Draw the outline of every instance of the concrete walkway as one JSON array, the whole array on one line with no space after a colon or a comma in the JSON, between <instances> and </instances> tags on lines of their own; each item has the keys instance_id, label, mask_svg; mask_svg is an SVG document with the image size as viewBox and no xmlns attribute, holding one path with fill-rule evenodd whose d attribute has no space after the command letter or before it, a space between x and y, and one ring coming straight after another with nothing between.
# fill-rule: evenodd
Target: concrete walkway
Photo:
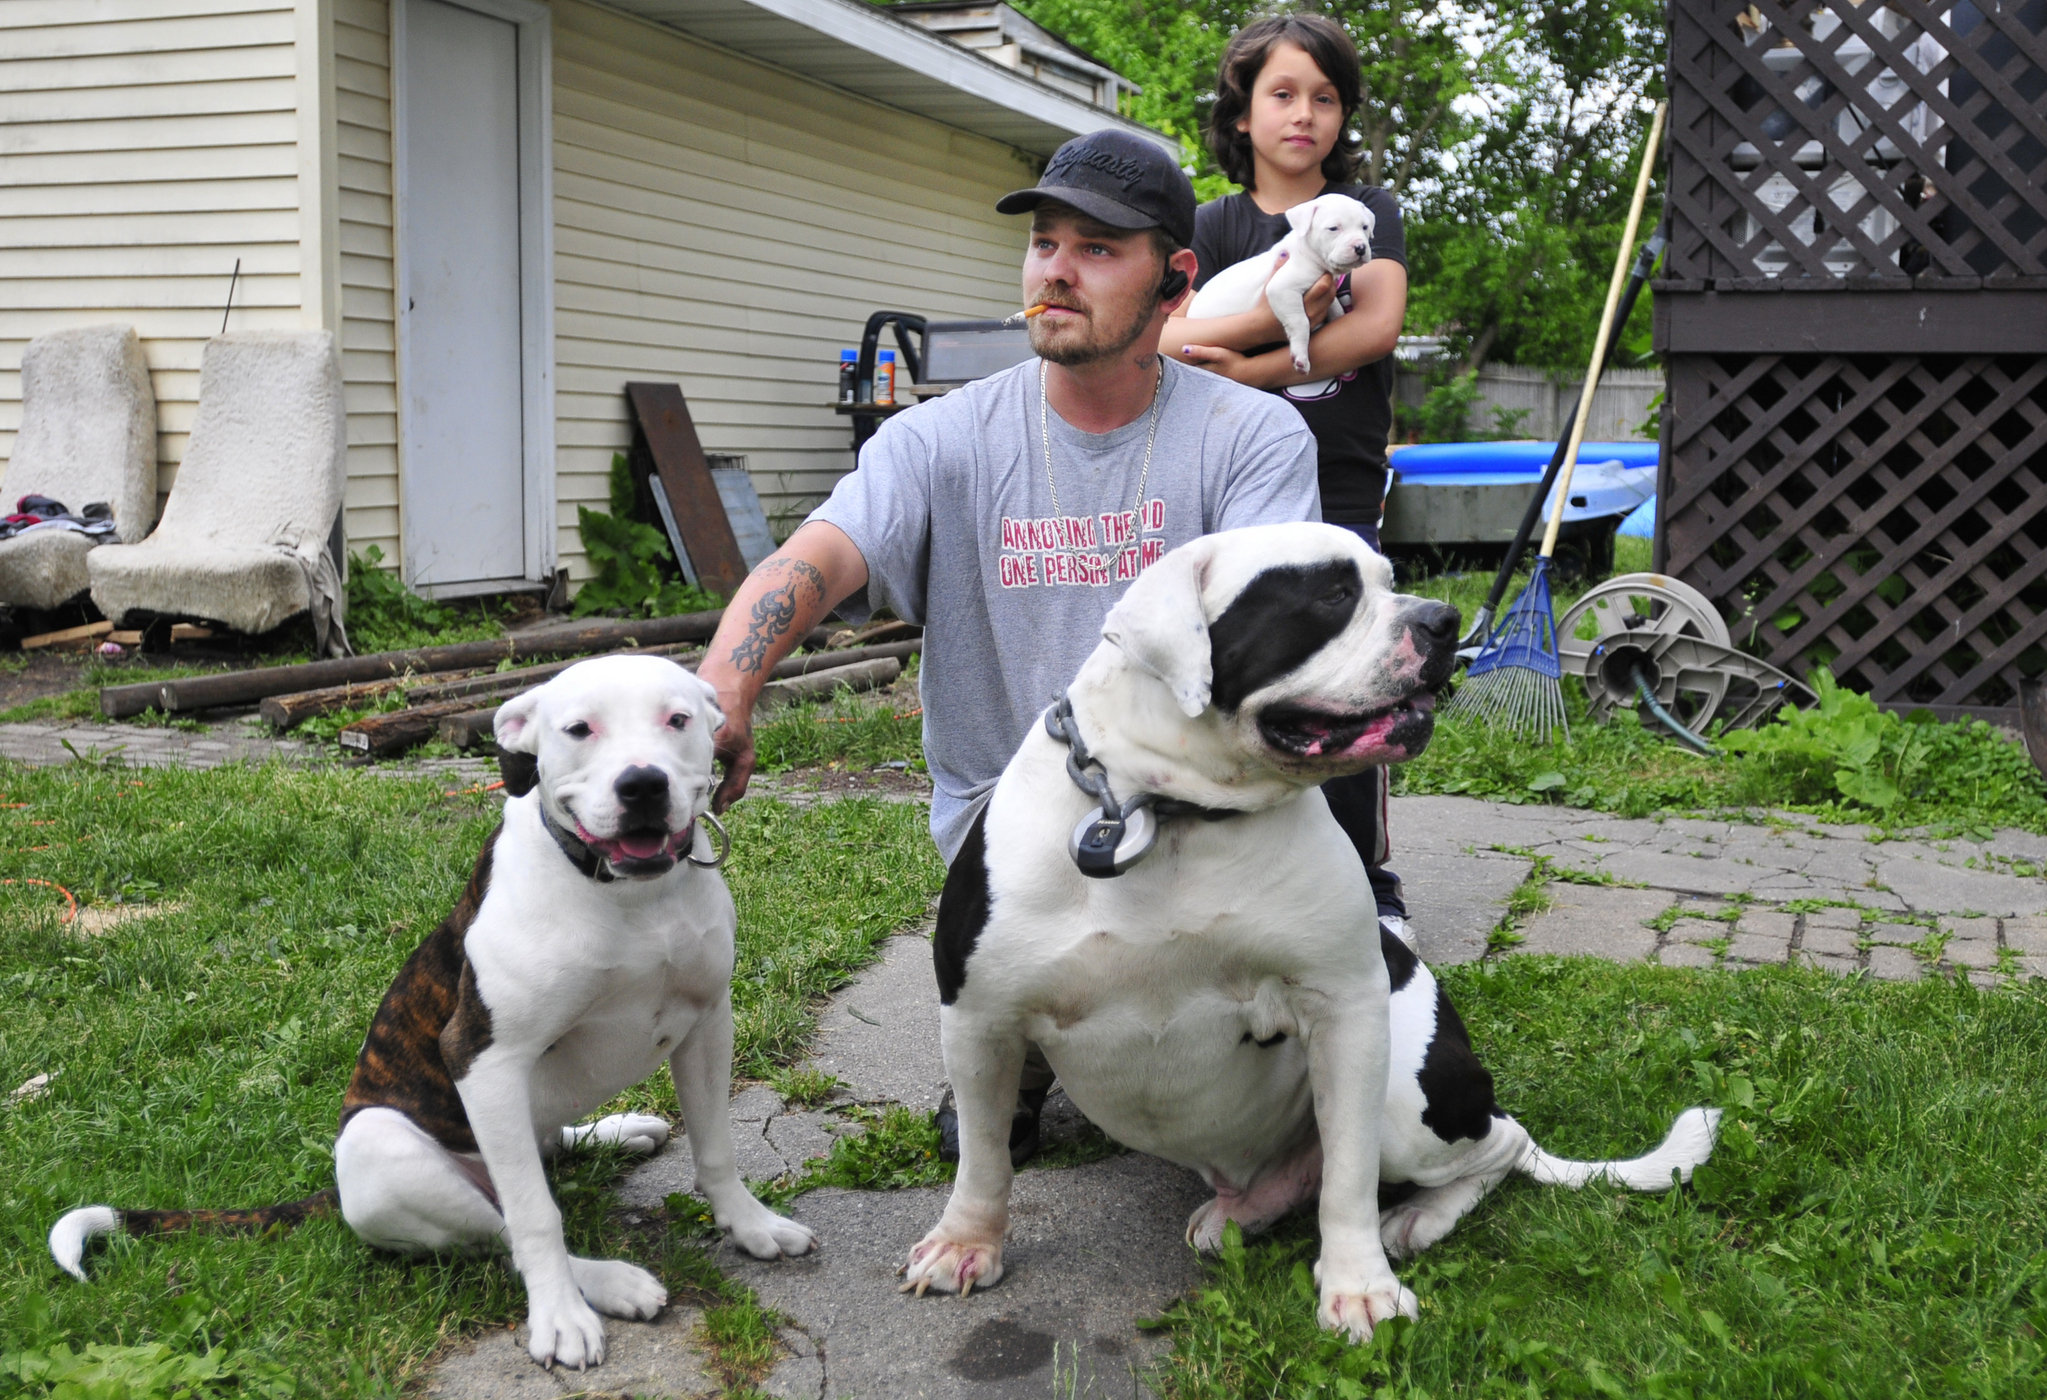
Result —
<instances>
[{"instance_id":1,"label":"concrete walkway","mask_svg":"<svg viewBox=\"0 0 2047 1400\"><path fill-rule=\"evenodd\" d=\"M1394 854L1424 958L1437 965L1549 952L1727 971L1792 961L1836 974L1898 980L1956 974L1983 986L2047 974L2047 838L2007 830L1990 840L1873 840L1874 832L1786 814L1760 821L1628 820L1578 810L1411 796L1393 803ZM804 1260L762 1264L721 1246L717 1262L783 1317L784 1358L762 1382L766 1394L815 1400L1131 1396L1164 1340L1136 1326L1200 1281L1200 1266L1181 1242L1186 1214L1208 1194L1192 1175L1151 1158L1123 1154L1076 1168L1019 1173L1005 1281L969 1299L899 1296L893 1271L942 1210L946 1192L814 1190L796 1198L791 1211L819 1231L824 1248ZM943 1082L929 948L922 932L889 939L878 961L825 1007L809 1067L835 1076L843 1088L824 1110L793 1108L764 1086L742 1086L733 1103L743 1173L757 1182L800 1175L855 1123L842 1112L853 1105L934 1108ZM452 1400L573 1395L701 1396L718 1394L692 1308L673 1307L652 1324L608 1323L610 1361L586 1377L542 1372L525 1358L523 1323L443 1356L427 1393ZM129 763L203 765L273 754L310 759L301 745L215 727L204 734L121 725L0 725L0 755L45 762L118 746ZM681 1134L622 1183L621 1209L646 1211L695 1181ZM851 785L790 779L759 791L808 803L873 791L883 775ZM1534 876L1549 904L1516 928L1502 928L1510 897ZM1085 1127L1057 1093L1047 1108L1047 1135L1057 1141ZM457 760L451 778L489 774L478 760Z\"/></svg>"}]
</instances>

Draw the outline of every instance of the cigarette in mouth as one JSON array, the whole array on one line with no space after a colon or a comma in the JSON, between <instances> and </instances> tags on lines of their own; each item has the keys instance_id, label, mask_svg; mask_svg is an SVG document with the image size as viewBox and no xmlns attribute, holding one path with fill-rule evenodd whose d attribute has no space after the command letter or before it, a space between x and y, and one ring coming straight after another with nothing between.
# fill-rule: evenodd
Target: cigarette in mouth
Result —
<instances>
[{"instance_id":1,"label":"cigarette in mouth","mask_svg":"<svg viewBox=\"0 0 2047 1400\"><path fill-rule=\"evenodd\" d=\"M1048 304L1040 303L1013 314L1004 319L1003 325L1015 325L1037 316L1049 309Z\"/></svg>"}]
</instances>

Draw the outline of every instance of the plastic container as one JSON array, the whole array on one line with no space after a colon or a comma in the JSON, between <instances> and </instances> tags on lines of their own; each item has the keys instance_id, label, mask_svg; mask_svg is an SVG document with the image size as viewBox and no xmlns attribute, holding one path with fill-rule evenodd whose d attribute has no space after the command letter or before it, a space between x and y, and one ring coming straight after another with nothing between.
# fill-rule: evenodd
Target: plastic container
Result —
<instances>
[{"instance_id":1,"label":"plastic container","mask_svg":"<svg viewBox=\"0 0 2047 1400\"><path fill-rule=\"evenodd\" d=\"M883 406L892 406L895 400L896 351L882 350L877 353L874 377L872 403Z\"/></svg>"},{"instance_id":2,"label":"plastic container","mask_svg":"<svg viewBox=\"0 0 2047 1400\"><path fill-rule=\"evenodd\" d=\"M858 351L854 349L842 349L839 359L837 396L840 403L852 403L858 400L858 378L857 373Z\"/></svg>"}]
</instances>

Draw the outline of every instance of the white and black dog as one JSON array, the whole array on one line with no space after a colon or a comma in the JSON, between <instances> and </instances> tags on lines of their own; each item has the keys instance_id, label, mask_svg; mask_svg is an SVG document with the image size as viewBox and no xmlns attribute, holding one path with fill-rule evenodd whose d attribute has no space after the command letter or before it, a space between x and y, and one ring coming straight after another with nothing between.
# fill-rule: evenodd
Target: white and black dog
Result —
<instances>
[{"instance_id":1,"label":"white and black dog","mask_svg":"<svg viewBox=\"0 0 2047 1400\"><path fill-rule=\"evenodd\" d=\"M904 1288L965 1292L1000 1279L1012 1170L1007 1141L1026 1044L1039 1045L1076 1106L1118 1142L1198 1170L1217 1192L1188 1222L1189 1240L1213 1248L1229 1220L1253 1230L1320 1196L1319 1321L1359 1339L1388 1317L1417 1307L1387 1262L1433 1243L1510 1171L1573 1187L1599 1177L1647 1191L1666 1188L1709 1154L1716 1115L1690 1109L1655 1154L1627 1163L1570 1163L1548 1156L1494 1102L1492 1082L1433 977L1403 942L1379 931L1364 870L1316 785L1333 776L1415 757L1432 737L1434 692L1450 675L1458 614L1447 605L1393 593L1389 565L1348 531L1316 523L1257 527L1208 536L1170 552L1132 584L1067 694L1022 744L946 876L935 944L943 1052L961 1123L959 1177L940 1223L910 1252ZM1419 1188L1382 1215L1376 1193L1381 1180Z\"/></svg>"},{"instance_id":2,"label":"white and black dog","mask_svg":"<svg viewBox=\"0 0 2047 1400\"><path fill-rule=\"evenodd\" d=\"M570 1257L542 1167L543 1153L595 1139L651 1152L669 1133L664 1119L626 1114L575 1127L582 1116L669 1062L703 1192L718 1224L755 1257L804 1254L816 1243L808 1228L768 1210L745 1188L737 1172L729 1115L735 914L704 819L713 785L712 736L723 721L710 687L671 661L649 656L584 661L501 707L494 723L513 795L453 911L404 964L377 1011L345 1095L335 1153L337 1190L283 1206L249 1211L116 1211L101 1205L68 1212L50 1232L56 1261L82 1279L81 1252L91 1236L119 1229L140 1233L207 1225L258 1227L295 1220L337 1202L344 1218L368 1244L400 1252L507 1247L527 1287L533 1359L579 1367L602 1362L605 1330L597 1314L648 1319L667 1302L656 1277L630 1262Z\"/></svg>"},{"instance_id":3,"label":"white and black dog","mask_svg":"<svg viewBox=\"0 0 2047 1400\"><path fill-rule=\"evenodd\" d=\"M1370 261L1375 217L1360 201L1346 195L1328 194L1286 210L1290 232L1269 250L1218 271L1199 291L1185 313L1192 318L1213 318L1242 312L1253 308L1261 292L1284 330L1296 372L1310 372L1309 341L1313 329L1304 308L1305 293L1325 274L1340 276ZM1333 320L1344 314L1340 303L1332 303L1328 316Z\"/></svg>"}]
</instances>

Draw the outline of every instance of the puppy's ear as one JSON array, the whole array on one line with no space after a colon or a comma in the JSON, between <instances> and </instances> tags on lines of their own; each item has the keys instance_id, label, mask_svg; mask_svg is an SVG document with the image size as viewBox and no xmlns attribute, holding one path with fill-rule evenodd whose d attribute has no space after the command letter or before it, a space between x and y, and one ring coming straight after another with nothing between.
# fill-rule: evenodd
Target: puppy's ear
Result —
<instances>
[{"instance_id":1,"label":"puppy's ear","mask_svg":"<svg viewBox=\"0 0 2047 1400\"><path fill-rule=\"evenodd\" d=\"M1316 202L1312 200L1292 207L1284 212L1291 231L1299 232L1308 225L1314 216Z\"/></svg>"},{"instance_id":2,"label":"puppy's ear","mask_svg":"<svg viewBox=\"0 0 2047 1400\"><path fill-rule=\"evenodd\" d=\"M537 712L541 687L535 687L509 700L498 708L493 723L496 742L501 752L531 754L538 754L540 736L537 720Z\"/></svg>"},{"instance_id":3,"label":"puppy's ear","mask_svg":"<svg viewBox=\"0 0 2047 1400\"><path fill-rule=\"evenodd\" d=\"M1182 712L1191 719L1201 714L1210 704L1212 680L1211 647L1201 595L1211 554L1198 540L1166 554L1142 574L1109 613L1101 629L1104 639L1116 645L1135 666L1166 684Z\"/></svg>"}]
</instances>

